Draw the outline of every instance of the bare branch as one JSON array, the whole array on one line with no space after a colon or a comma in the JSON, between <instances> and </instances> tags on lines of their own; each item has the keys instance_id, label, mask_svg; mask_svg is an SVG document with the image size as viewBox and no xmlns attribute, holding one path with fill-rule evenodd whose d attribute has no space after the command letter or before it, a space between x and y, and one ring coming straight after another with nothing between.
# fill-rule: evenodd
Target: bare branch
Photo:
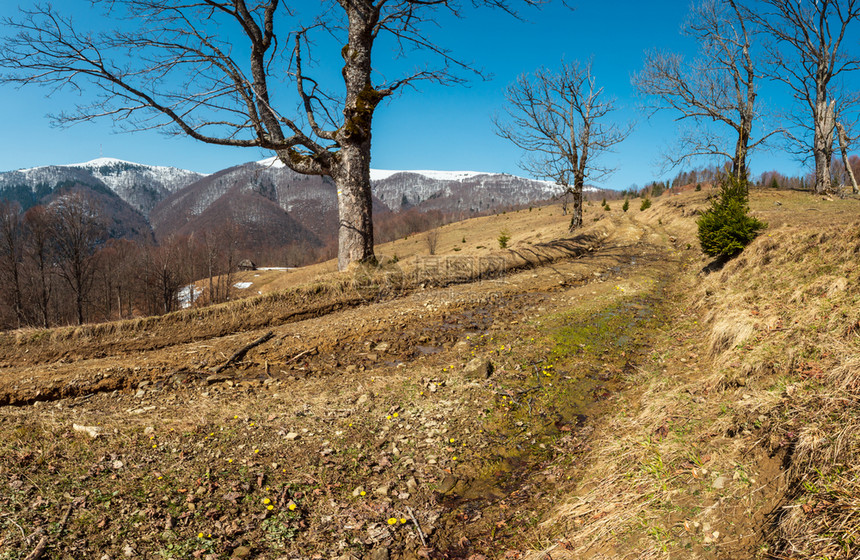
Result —
<instances>
[{"instance_id":1,"label":"bare branch","mask_svg":"<svg viewBox=\"0 0 860 560\"><path fill-rule=\"evenodd\" d=\"M791 115L795 128L789 138L794 141L798 155L803 159L813 158L815 165L815 192L826 192L833 189L830 170L838 122L847 123L856 112L860 97L857 93L846 89L842 79L846 74L860 69L860 55L854 45L848 46L845 41L860 19L860 0L821 0L814 2L798 2L794 0L758 0L759 10L747 9L745 14L761 28L772 41L766 45L771 65L770 77L787 85L801 108Z\"/></svg>"},{"instance_id":2,"label":"bare branch","mask_svg":"<svg viewBox=\"0 0 860 560\"><path fill-rule=\"evenodd\" d=\"M646 53L644 69L633 77L633 82L638 91L650 100L652 110L672 110L680 121L691 121L700 132L696 134L681 134L678 143L666 156L667 163L673 166L700 156L723 156L732 161L733 174L739 177L746 175L748 154L781 131L776 128L761 131L758 139L753 138L754 124L761 128L761 111L757 101L757 81L763 73L758 69L757 57L753 54L752 31L749 27L749 17L734 0L704 0L693 7L684 32L699 41L699 57L687 63L680 55L653 51ZM713 125L722 132L717 134Z\"/></svg>"},{"instance_id":3,"label":"bare branch","mask_svg":"<svg viewBox=\"0 0 860 560\"><path fill-rule=\"evenodd\" d=\"M605 121L615 107L615 100L606 96L593 77L590 63L584 66L575 63L563 63L558 73L542 68L531 75L521 75L506 91L506 119L496 117L495 124L499 136L508 139L527 154L520 166L533 175L555 181L566 190L572 185L574 202L571 231L582 225L582 191L586 179L600 180L615 170L597 164L596 159L624 140L632 132L632 125L622 126Z\"/></svg>"}]
</instances>

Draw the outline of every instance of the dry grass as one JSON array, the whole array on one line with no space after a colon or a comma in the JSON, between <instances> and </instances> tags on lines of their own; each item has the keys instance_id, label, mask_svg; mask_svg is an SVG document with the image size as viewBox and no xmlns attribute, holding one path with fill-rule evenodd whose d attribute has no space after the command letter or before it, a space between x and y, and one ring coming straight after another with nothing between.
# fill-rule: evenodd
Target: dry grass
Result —
<instances>
[{"instance_id":1,"label":"dry grass","mask_svg":"<svg viewBox=\"0 0 860 560\"><path fill-rule=\"evenodd\" d=\"M860 462L860 338L857 333L860 293L856 256L860 251L860 223L834 224L832 215L826 214L813 221L807 215L798 220L802 225L782 225L767 232L734 261L701 284L698 303L710 319L711 341L731 341L710 346L720 364L732 364L759 378L750 392L757 406L738 411L738 422L748 425L753 418L763 419L762 434L774 448L783 448L787 454L789 489L771 536L773 557L857 558L860 553L860 489L856 467ZM777 399L772 389L778 378L791 382Z\"/></svg>"},{"instance_id":2,"label":"dry grass","mask_svg":"<svg viewBox=\"0 0 860 560\"><path fill-rule=\"evenodd\" d=\"M711 275L695 274L708 263L703 259L690 261L677 286L680 297L676 328L654 344L653 362L634 374L635 391L597 426L577 491L544 521L546 542L554 542L553 559L561 545L566 558L679 558L683 557L860 558L860 301L860 223L854 221L860 206L857 200L831 201L796 193L753 192L751 207L772 226L739 256ZM678 244L696 245L694 216L706 205L706 193L692 193L659 201L639 219L665 227ZM715 472L732 482L715 481Z\"/></svg>"},{"instance_id":3,"label":"dry grass","mask_svg":"<svg viewBox=\"0 0 860 560\"><path fill-rule=\"evenodd\" d=\"M470 220L461 224L451 224L435 230L441 255L427 256L423 237L389 243L378 247L377 255L399 250L404 259L381 256L379 264L355 266L347 273L335 273L333 261L293 271L264 271L255 290L263 293L215 305L178 311L166 315L79 326L48 329L22 329L0 333L0 359L12 364L21 361L31 362L58 358L79 359L92 354L146 350L264 328L327 313L332 309L354 306L404 295L416 289L462 283L544 265L593 251L606 241L614 227L607 221L594 222L573 236L566 232L567 218L555 207L542 207L530 212L526 210ZM495 229L506 226L517 232L507 250L493 249ZM257 273L248 272L236 276L237 280L251 281ZM468 237L474 240L466 248L462 241Z\"/></svg>"}]
</instances>

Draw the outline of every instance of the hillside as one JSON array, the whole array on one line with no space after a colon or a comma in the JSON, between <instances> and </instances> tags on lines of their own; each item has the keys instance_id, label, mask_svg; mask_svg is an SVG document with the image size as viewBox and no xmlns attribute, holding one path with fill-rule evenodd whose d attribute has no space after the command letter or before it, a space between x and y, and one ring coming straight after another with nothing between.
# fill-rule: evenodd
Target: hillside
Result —
<instances>
[{"instance_id":1,"label":"hillside","mask_svg":"<svg viewBox=\"0 0 860 560\"><path fill-rule=\"evenodd\" d=\"M112 193L146 218L158 202L170 194L202 178L202 174L170 167L144 165L111 158L98 158L84 163L64 165L55 165L0 173L0 199L15 200L25 209L37 204L43 204L55 191L72 186L85 187L105 194Z\"/></svg>"},{"instance_id":2,"label":"hillside","mask_svg":"<svg viewBox=\"0 0 860 560\"><path fill-rule=\"evenodd\" d=\"M331 262L293 271L245 272L250 296L227 304L134 321L50 330L22 330L0 335L0 481L0 549L23 558L41 545L47 557L207 558L529 559L858 557L860 380L857 374L859 202L769 190L752 194L752 210L771 227L719 272L701 273L709 263L697 249L694 222L708 192L662 197L647 211L586 206L586 228L572 236L558 207L549 206L451 224L438 231L437 255L429 256L424 234L378 247L383 266L339 275ZM511 233L509 249L498 247L501 230Z\"/></svg>"}]
</instances>

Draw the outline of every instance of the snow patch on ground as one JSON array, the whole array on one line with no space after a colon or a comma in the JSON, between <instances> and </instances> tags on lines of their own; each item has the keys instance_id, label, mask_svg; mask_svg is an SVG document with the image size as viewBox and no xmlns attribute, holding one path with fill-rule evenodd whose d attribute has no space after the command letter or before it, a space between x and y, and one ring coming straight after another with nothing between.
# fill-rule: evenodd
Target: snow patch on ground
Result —
<instances>
[{"instance_id":1,"label":"snow patch on ground","mask_svg":"<svg viewBox=\"0 0 860 560\"><path fill-rule=\"evenodd\" d=\"M263 271L287 271L294 270L297 268L293 267L260 267L256 270Z\"/></svg>"},{"instance_id":2,"label":"snow patch on ground","mask_svg":"<svg viewBox=\"0 0 860 560\"><path fill-rule=\"evenodd\" d=\"M177 297L181 309L190 308L193 304L203 293L203 289L193 285L187 285L179 290Z\"/></svg>"},{"instance_id":3,"label":"snow patch on ground","mask_svg":"<svg viewBox=\"0 0 860 560\"><path fill-rule=\"evenodd\" d=\"M252 286L253 282L238 282L233 285L234 288L242 290L250 288Z\"/></svg>"}]
</instances>

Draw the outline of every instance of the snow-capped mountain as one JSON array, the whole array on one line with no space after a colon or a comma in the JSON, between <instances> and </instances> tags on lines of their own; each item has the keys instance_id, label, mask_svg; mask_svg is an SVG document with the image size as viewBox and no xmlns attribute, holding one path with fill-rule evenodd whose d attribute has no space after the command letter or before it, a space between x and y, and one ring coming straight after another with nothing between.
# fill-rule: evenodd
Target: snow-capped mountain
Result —
<instances>
[{"instance_id":1,"label":"snow-capped mountain","mask_svg":"<svg viewBox=\"0 0 860 560\"><path fill-rule=\"evenodd\" d=\"M324 177L301 175L273 162L253 162L226 169L203 178L167 197L151 213L150 220L158 238L177 233L188 233L223 228L224 224L234 224L242 228L242 236L268 243L289 243L293 241L304 241L316 246L320 244L320 236L329 237L332 233L327 223L336 217L336 190L332 181Z\"/></svg>"},{"instance_id":2,"label":"snow-capped mountain","mask_svg":"<svg viewBox=\"0 0 860 560\"><path fill-rule=\"evenodd\" d=\"M25 209L39 203L45 198L59 189L75 186L85 187L99 191L106 189L115 194L137 211L147 217L156 204L174 192L204 177L198 173L171 167L145 165L111 158L99 158L84 163L38 167L0 173L0 199L16 199Z\"/></svg>"},{"instance_id":3,"label":"snow-capped mountain","mask_svg":"<svg viewBox=\"0 0 860 560\"><path fill-rule=\"evenodd\" d=\"M560 186L544 181L539 181L506 174L465 171L407 171L371 170L372 191L390 210L398 211L414 207L429 210L479 212L502 206L530 204L542 200L550 199L561 192Z\"/></svg>"},{"instance_id":4,"label":"snow-capped mountain","mask_svg":"<svg viewBox=\"0 0 860 560\"><path fill-rule=\"evenodd\" d=\"M0 173L0 199L16 199L25 210L37 204L44 204L68 189L85 189L97 198L107 217L114 222L113 233L118 236L149 236L154 232L157 238L164 239L173 234L199 234L226 236L247 247L286 247L318 248L335 244L337 234L337 190L332 180L325 177L301 175L289 169L276 157L244 164L207 175L170 167L144 165L110 158L101 158L83 163L40 167ZM560 188L554 184L510 175L475 171L401 170L371 170L374 220L381 223L401 212L439 212L444 215L465 216L504 207L531 204L560 195Z\"/></svg>"}]
</instances>

